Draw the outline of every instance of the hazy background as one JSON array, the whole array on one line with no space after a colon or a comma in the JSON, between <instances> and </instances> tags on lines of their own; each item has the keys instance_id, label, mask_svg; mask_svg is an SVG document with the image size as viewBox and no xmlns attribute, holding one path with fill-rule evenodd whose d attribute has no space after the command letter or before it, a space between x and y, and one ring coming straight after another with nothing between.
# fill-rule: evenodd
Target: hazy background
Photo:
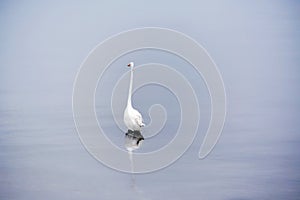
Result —
<instances>
[{"instance_id":1,"label":"hazy background","mask_svg":"<svg viewBox=\"0 0 300 200\"><path fill-rule=\"evenodd\" d=\"M226 199L230 200L267 199L299 199L300 192L300 134L299 114L300 60L300 3L296 1L187 1L132 1L128 2L110 1L49 1L45 3L34 1L1 1L0 6L0 182L0 199L184 199ZM171 166L155 173L136 176L136 188L131 187L130 175L114 171L104 166L89 155L79 141L72 118L72 87L79 66L94 47L108 37L121 31L146 26L155 26L174 29L189 35L205 47L218 66L223 77L228 99L228 109L227 118L223 133L215 149L205 160L198 160L197 155L203 136L200 132L193 145L184 156ZM141 98L136 95L136 102L144 102Z\"/></svg>"}]
</instances>

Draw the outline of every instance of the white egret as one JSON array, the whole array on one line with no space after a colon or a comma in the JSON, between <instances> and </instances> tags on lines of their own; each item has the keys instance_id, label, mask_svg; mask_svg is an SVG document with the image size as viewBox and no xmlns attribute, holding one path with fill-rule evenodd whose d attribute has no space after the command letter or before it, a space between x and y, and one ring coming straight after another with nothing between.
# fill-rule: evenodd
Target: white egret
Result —
<instances>
[{"instance_id":1,"label":"white egret","mask_svg":"<svg viewBox=\"0 0 300 200\"><path fill-rule=\"evenodd\" d=\"M130 76L130 80L128 96L127 104L126 108L124 112L124 122L128 129L134 131L140 131L142 126L143 128L145 125L143 122L142 116L139 111L133 108L131 100L132 91L133 77L133 72L134 64L135 63L131 62L126 66L130 67L131 72Z\"/></svg>"}]
</instances>

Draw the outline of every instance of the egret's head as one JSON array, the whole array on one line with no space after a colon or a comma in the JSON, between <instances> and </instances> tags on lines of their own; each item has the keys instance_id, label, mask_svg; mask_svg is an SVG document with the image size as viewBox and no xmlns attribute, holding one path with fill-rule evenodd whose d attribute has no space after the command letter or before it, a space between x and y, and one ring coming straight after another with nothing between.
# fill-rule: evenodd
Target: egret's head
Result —
<instances>
[{"instance_id":1,"label":"egret's head","mask_svg":"<svg viewBox=\"0 0 300 200\"><path fill-rule=\"evenodd\" d=\"M134 62L131 62L126 66L130 67L134 67Z\"/></svg>"}]
</instances>

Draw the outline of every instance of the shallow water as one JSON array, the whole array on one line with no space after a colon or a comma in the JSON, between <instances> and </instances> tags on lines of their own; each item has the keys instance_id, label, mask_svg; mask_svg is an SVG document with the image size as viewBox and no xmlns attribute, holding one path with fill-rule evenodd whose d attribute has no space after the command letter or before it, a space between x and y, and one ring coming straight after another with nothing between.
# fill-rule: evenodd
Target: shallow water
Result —
<instances>
[{"instance_id":1,"label":"shallow water","mask_svg":"<svg viewBox=\"0 0 300 200\"><path fill-rule=\"evenodd\" d=\"M221 8L214 2L194 6L185 4L175 3L174 10L170 10L168 5L163 4L160 11L153 5L132 4L130 9L137 10L131 15L121 15L127 6L117 8L111 3L103 12L99 12L100 5L66 3L61 6L29 3L19 4L2 3L0 25L6 28L1 31L0 106L0 199L183 199L238 200L263 199L299 199L300 178L299 91L300 79L299 56L299 3L294 1L278 2L254 2L250 5L230 1ZM171 166L153 173L133 175L117 172L96 161L83 147L76 132L72 114L72 88L76 73L80 64L91 49L107 37L120 31L134 27L153 26L172 28L190 35L206 48L218 66L223 77L228 99L228 110L225 126L220 140L209 156L203 160L197 158L210 115L209 96L200 77L196 77L191 70L183 72L194 85L199 93L202 115L199 132L193 144L183 156ZM109 98L101 98L101 92L109 92L112 83L128 69L116 70L116 66L123 62L124 57L115 62L107 76L103 91L99 86L96 106L98 116L102 121L109 138L117 145L124 148L124 133L113 124L107 102ZM142 147L136 151L145 152L161 147L173 137L178 124L178 111L171 109L164 133L144 141ZM133 99L148 123L147 109L157 98L142 98L148 93L155 91L161 95L167 94L161 88L151 87L138 90ZM136 62L165 62L172 66L180 62L170 55L146 51L132 54ZM162 104L176 107L176 101L168 96L160 99ZM149 7L143 14L137 11ZM163 18L166 11L171 19ZM108 11L116 9L115 15ZM156 9L157 17L151 14Z\"/></svg>"}]
</instances>

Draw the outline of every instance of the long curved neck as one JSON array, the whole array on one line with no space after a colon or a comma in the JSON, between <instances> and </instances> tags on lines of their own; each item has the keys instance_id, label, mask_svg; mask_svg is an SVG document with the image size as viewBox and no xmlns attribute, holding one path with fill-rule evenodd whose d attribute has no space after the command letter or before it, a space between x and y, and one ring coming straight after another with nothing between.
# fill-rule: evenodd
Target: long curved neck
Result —
<instances>
[{"instance_id":1,"label":"long curved neck","mask_svg":"<svg viewBox=\"0 0 300 200\"><path fill-rule=\"evenodd\" d=\"M130 82L128 96L127 106L133 107L132 106L131 99L132 91L133 77L133 68L131 65L131 70L130 74L131 72L130 78Z\"/></svg>"}]
</instances>

